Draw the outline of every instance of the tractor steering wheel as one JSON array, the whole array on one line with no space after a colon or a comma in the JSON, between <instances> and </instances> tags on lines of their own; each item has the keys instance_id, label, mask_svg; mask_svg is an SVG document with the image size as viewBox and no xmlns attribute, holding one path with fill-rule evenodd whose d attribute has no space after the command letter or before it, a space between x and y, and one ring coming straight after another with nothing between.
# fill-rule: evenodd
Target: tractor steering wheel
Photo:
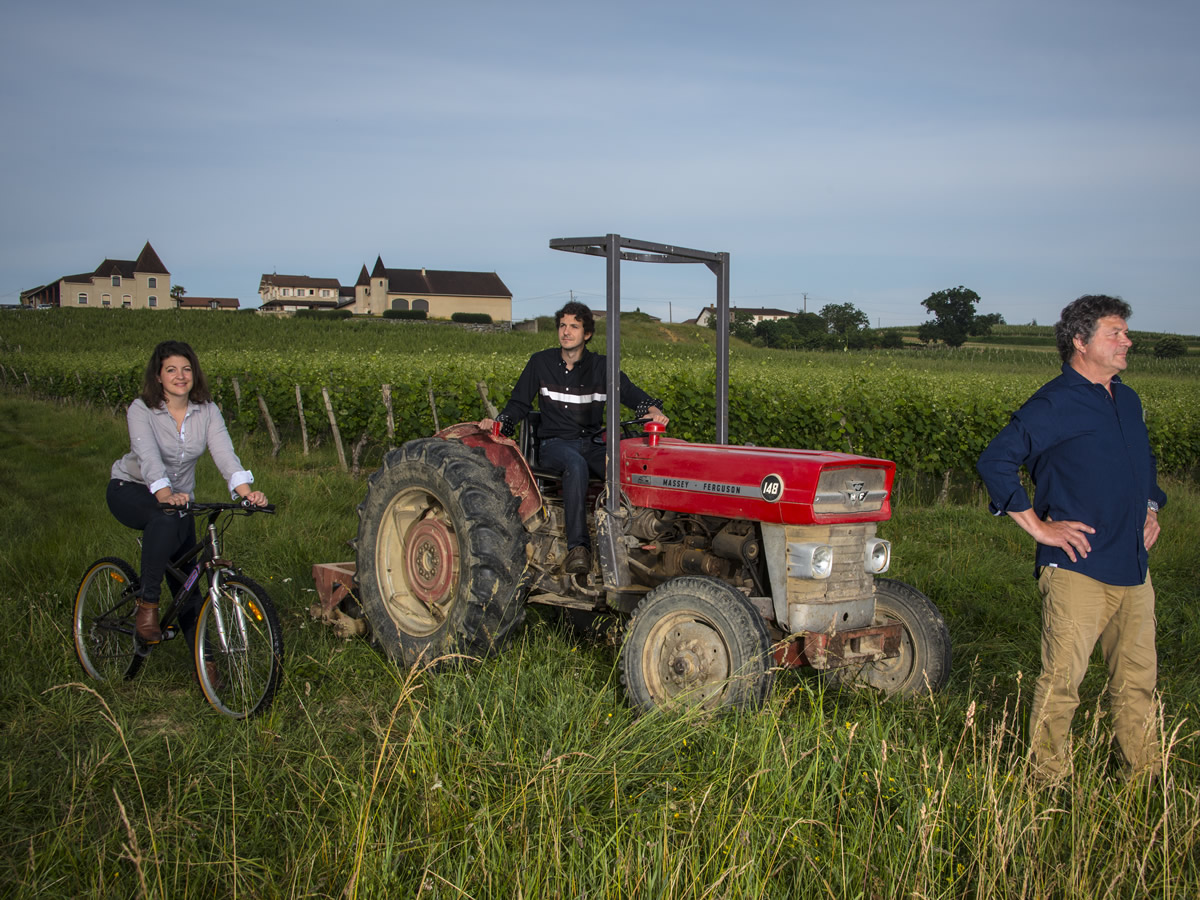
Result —
<instances>
[{"instance_id":1,"label":"tractor steering wheel","mask_svg":"<svg viewBox=\"0 0 1200 900\"><path fill-rule=\"evenodd\" d=\"M638 426L642 426L653 420L649 417L640 417L634 419L621 421L619 423L622 430L622 437L627 438L636 437L637 435L633 429Z\"/></svg>"}]
</instances>

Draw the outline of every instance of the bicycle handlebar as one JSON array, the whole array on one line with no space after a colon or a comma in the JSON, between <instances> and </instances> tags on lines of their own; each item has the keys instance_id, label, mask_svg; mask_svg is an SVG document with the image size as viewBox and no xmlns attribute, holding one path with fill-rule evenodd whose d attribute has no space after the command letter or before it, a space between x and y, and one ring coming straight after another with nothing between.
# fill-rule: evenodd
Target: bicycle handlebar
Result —
<instances>
[{"instance_id":1,"label":"bicycle handlebar","mask_svg":"<svg viewBox=\"0 0 1200 900\"><path fill-rule=\"evenodd\" d=\"M273 503L265 506L254 506L244 499L236 502L206 502L190 501L182 506L165 503L159 503L160 508L165 511L175 511L185 514L196 514L204 512L236 511L248 514L259 512L274 514L277 508Z\"/></svg>"}]
</instances>

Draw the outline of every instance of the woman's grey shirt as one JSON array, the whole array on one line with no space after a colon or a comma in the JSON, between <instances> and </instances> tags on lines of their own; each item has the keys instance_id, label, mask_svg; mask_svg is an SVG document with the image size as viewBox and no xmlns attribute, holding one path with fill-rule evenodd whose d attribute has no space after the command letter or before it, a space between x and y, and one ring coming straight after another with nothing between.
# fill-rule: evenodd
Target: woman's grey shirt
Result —
<instances>
[{"instance_id":1,"label":"woman's grey shirt","mask_svg":"<svg viewBox=\"0 0 1200 900\"><path fill-rule=\"evenodd\" d=\"M132 450L114 463L110 476L115 479L145 484L152 494L169 485L173 491L194 497L196 463L207 447L234 498L237 485L254 483L252 472L243 469L234 449L219 408L213 403L189 403L182 428L178 428L164 403L152 410L139 397L128 408L127 419Z\"/></svg>"}]
</instances>

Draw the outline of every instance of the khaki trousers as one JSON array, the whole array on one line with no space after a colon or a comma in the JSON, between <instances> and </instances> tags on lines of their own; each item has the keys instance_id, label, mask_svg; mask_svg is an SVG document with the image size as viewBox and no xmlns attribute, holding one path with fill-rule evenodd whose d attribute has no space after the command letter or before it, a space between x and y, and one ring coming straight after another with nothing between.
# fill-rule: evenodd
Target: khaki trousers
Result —
<instances>
[{"instance_id":1,"label":"khaki trousers","mask_svg":"<svg viewBox=\"0 0 1200 900\"><path fill-rule=\"evenodd\" d=\"M1079 703L1079 686L1085 675L1093 648L1099 639L1108 670L1108 691L1115 740L1126 763L1134 772L1155 765L1159 754L1150 736L1153 723L1157 664L1155 638L1154 590L1148 573L1144 585L1114 587L1070 570L1047 566L1040 572L1039 587L1043 597L1041 658L1042 670L1036 682L1030 720L1031 757L1040 776L1053 777L1070 770L1068 745L1072 719Z\"/></svg>"}]
</instances>

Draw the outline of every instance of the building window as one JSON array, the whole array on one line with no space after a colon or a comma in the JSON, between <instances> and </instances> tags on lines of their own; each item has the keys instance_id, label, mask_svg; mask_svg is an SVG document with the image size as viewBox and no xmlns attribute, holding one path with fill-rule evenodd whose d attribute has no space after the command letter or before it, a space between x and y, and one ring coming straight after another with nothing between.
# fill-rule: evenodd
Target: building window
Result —
<instances>
[{"instance_id":1,"label":"building window","mask_svg":"<svg viewBox=\"0 0 1200 900\"><path fill-rule=\"evenodd\" d=\"M79 305L87 305L88 301L88 295L82 292L78 294L77 301Z\"/></svg>"},{"instance_id":2,"label":"building window","mask_svg":"<svg viewBox=\"0 0 1200 900\"><path fill-rule=\"evenodd\" d=\"M130 295L124 295L122 299L122 308L131 308L132 304L132 300Z\"/></svg>"},{"instance_id":3,"label":"building window","mask_svg":"<svg viewBox=\"0 0 1200 900\"><path fill-rule=\"evenodd\" d=\"M152 276L148 278L148 288L153 289L157 288L157 278Z\"/></svg>"},{"instance_id":4,"label":"building window","mask_svg":"<svg viewBox=\"0 0 1200 900\"><path fill-rule=\"evenodd\" d=\"M286 297L291 297L291 288L282 288L282 295Z\"/></svg>"},{"instance_id":5,"label":"building window","mask_svg":"<svg viewBox=\"0 0 1200 900\"><path fill-rule=\"evenodd\" d=\"M116 287L121 285L121 278L118 274L111 277L111 285Z\"/></svg>"},{"instance_id":6,"label":"building window","mask_svg":"<svg viewBox=\"0 0 1200 900\"><path fill-rule=\"evenodd\" d=\"M101 299L102 307L111 307L111 296L108 294L103 294Z\"/></svg>"},{"instance_id":7,"label":"building window","mask_svg":"<svg viewBox=\"0 0 1200 900\"><path fill-rule=\"evenodd\" d=\"M429 304L427 300L423 299L417 299L412 301L412 310L423 310L428 312L429 308Z\"/></svg>"},{"instance_id":8,"label":"building window","mask_svg":"<svg viewBox=\"0 0 1200 900\"><path fill-rule=\"evenodd\" d=\"M392 309L397 310L409 310L409 305L407 299L399 298L392 301Z\"/></svg>"},{"instance_id":9,"label":"building window","mask_svg":"<svg viewBox=\"0 0 1200 900\"><path fill-rule=\"evenodd\" d=\"M210 303L210 308L214 310L219 309L220 303L216 300L212 300Z\"/></svg>"},{"instance_id":10,"label":"building window","mask_svg":"<svg viewBox=\"0 0 1200 900\"><path fill-rule=\"evenodd\" d=\"M148 296L148 306L151 308L156 308L158 304L157 297L153 295Z\"/></svg>"},{"instance_id":11,"label":"building window","mask_svg":"<svg viewBox=\"0 0 1200 900\"><path fill-rule=\"evenodd\" d=\"M324 298L326 298L330 296L330 291L327 289L322 289L321 292L320 296Z\"/></svg>"}]
</instances>

